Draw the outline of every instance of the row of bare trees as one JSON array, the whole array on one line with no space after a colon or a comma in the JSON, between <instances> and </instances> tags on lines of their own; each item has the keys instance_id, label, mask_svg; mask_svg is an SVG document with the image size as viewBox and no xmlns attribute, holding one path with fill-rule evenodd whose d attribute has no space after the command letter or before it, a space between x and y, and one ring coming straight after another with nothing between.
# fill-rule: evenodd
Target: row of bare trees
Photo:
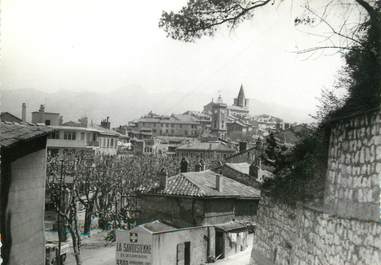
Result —
<instances>
[{"instance_id":1,"label":"row of bare trees","mask_svg":"<svg viewBox=\"0 0 381 265\"><path fill-rule=\"evenodd\" d=\"M119 228L130 229L139 213L135 192L138 187L152 185L159 182L158 174L163 167L170 176L180 172L180 158L170 158L162 156L135 156L127 157L95 156L89 153L81 152L72 152L57 156L49 154L47 166L47 196L57 213L59 235L62 240L66 238L63 231L68 231L71 237L74 254L77 264L81 264L80 253L81 233L89 236L93 218L97 216L100 229ZM79 205L85 212L83 229L80 229L78 217ZM199 162L195 157L194 161L189 161L189 169ZM211 161L206 161L206 165L211 165Z\"/></svg>"}]
</instances>

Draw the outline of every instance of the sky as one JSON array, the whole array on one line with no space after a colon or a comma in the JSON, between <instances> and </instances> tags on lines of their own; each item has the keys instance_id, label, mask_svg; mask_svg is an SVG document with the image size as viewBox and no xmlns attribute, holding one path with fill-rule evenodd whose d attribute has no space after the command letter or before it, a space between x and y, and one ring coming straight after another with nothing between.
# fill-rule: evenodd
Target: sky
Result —
<instances>
[{"instance_id":1,"label":"sky","mask_svg":"<svg viewBox=\"0 0 381 265\"><path fill-rule=\"evenodd\" d=\"M297 55L294 51L315 46L318 39L305 32L310 30L294 26L293 20L301 9L292 1L285 1L279 6L269 6L258 11L252 19L243 23L233 31L222 29L213 37L207 37L192 43L185 43L167 38L165 33L157 26L162 10L177 10L187 1L177 0L135 1L129 0L2 0L1 5L1 61L0 70L1 90L37 89L49 93L62 91L66 93L92 91L98 93L118 96L117 92L123 90L124 94L133 97L140 92L166 104L154 111L163 113L182 112L188 109L201 110L203 105L220 94L226 103L231 103L238 92L239 86L243 83L247 97L269 103L281 105L302 113L307 119L309 112L313 114L321 89L332 87L343 61L339 54L325 53ZM126 119L130 118L126 107Z\"/></svg>"}]
</instances>

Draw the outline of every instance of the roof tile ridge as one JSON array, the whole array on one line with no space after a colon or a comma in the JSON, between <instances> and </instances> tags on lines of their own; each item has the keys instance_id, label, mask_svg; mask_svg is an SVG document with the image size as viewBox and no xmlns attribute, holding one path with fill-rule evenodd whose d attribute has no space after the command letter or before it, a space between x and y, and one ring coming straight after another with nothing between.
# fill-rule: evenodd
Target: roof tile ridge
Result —
<instances>
[{"instance_id":1,"label":"roof tile ridge","mask_svg":"<svg viewBox=\"0 0 381 265\"><path fill-rule=\"evenodd\" d=\"M195 187L198 189L198 193L203 196L205 196L206 195L205 191L204 191L196 184L185 175L182 173L180 173L180 175Z\"/></svg>"}]
</instances>

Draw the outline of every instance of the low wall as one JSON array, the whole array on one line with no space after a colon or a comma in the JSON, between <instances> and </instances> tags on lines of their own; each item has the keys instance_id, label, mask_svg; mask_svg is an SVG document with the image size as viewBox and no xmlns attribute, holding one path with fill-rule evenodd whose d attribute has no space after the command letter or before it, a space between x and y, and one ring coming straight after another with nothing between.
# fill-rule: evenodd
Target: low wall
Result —
<instances>
[{"instance_id":1,"label":"low wall","mask_svg":"<svg viewBox=\"0 0 381 265\"><path fill-rule=\"evenodd\" d=\"M263 197L258 210L257 223L257 228L254 237L251 259L251 264L256 265L281 265L286 264L305 265L309 264L320 265L376 265L381 264L381 223L373 221L367 221L351 218L345 218L329 215L318 209L306 206L299 206L294 208L278 202L276 203L268 197Z\"/></svg>"}]
</instances>

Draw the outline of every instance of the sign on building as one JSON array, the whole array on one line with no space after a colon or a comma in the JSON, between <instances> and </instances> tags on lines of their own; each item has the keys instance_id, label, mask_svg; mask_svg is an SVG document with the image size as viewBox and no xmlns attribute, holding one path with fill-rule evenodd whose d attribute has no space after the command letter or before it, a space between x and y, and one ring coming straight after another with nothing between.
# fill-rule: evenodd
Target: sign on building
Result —
<instances>
[{"instance_id":1,"label":"sign on building","mask_svg":"<svg viewBox=\"0 0 381 265\"><path fill-rule=\"evenodd\" d=\"M145 229L141 227L136 227L128 231L122 230L116 231L116 265L152 265L152 234Z\"/></svg>"}]
</instances>

